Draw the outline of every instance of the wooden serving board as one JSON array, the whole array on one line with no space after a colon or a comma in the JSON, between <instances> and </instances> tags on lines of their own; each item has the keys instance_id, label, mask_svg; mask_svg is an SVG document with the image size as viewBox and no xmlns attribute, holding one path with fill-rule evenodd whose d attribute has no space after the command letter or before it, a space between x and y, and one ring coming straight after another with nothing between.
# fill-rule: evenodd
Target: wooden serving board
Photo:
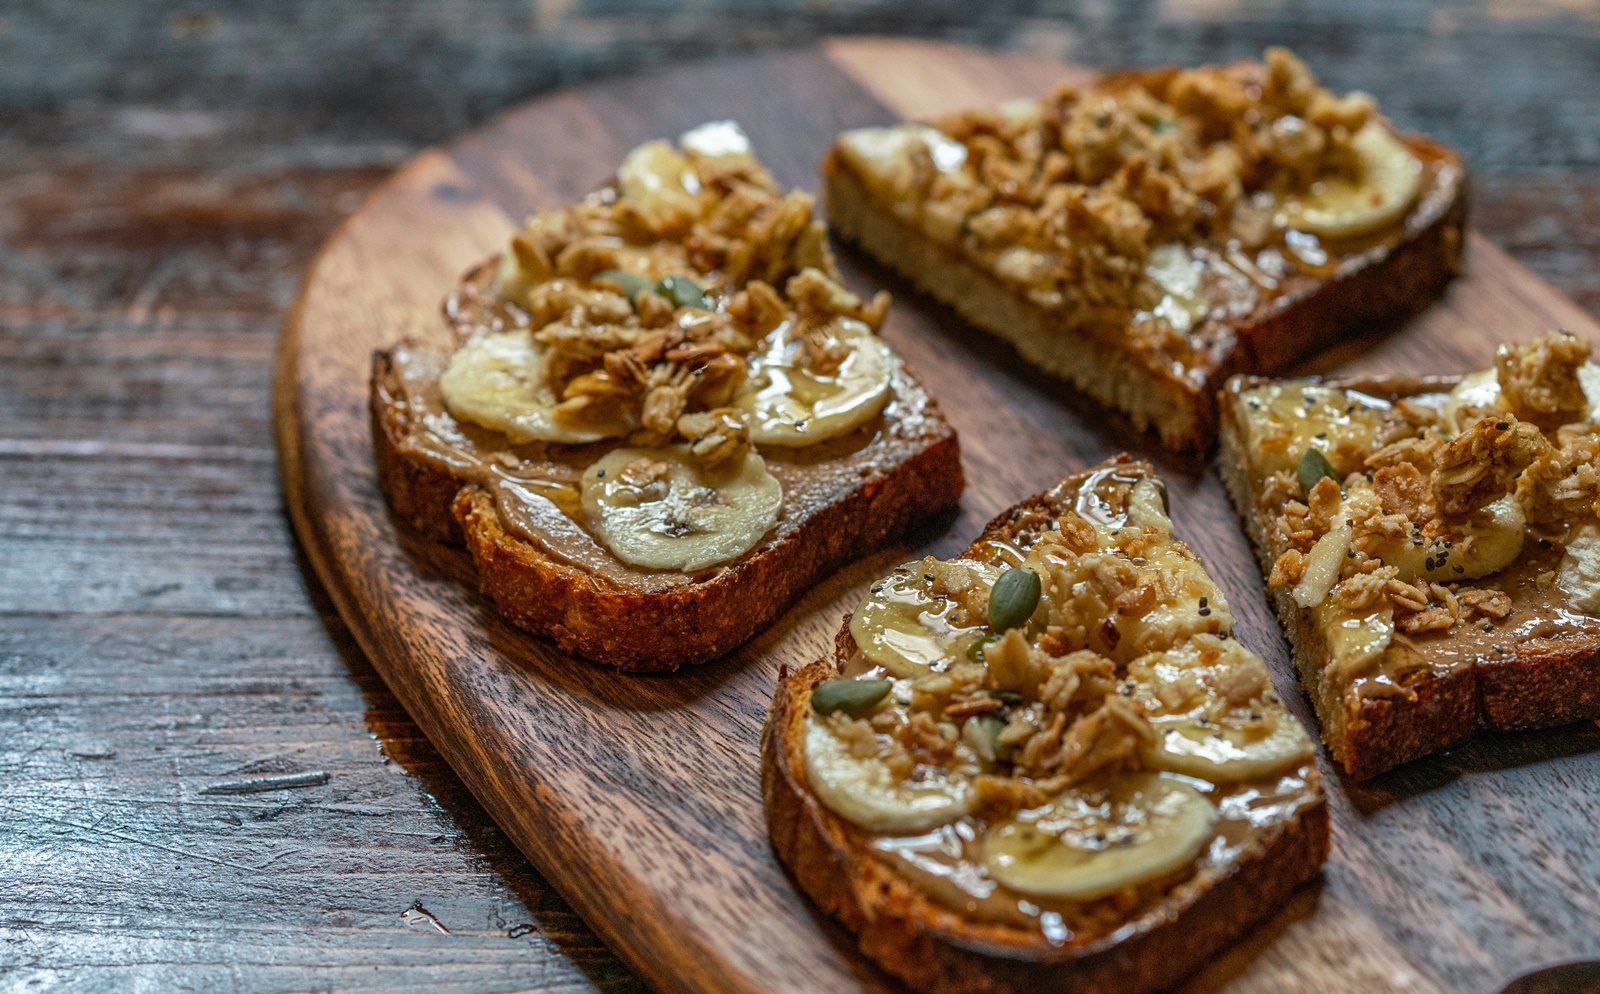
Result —
<instances>
[{"instance_id":1,"label":"wooden serving board","mask_svg":"<svg viewBox=\"0 0 1600 994\"><path fill-rule=\"evenodd\" d=\"M935 393L961 434L969 487L960 513L824 582L733 658L671 675L633 678L570 659L506 624L477 596L467 556L397 531L375 483L366 409L370 352L403 336L442 337L439 302L464 269L497 249L527 211L568 202L603 182L633 145L721 117L739 120L780 182L815 189L817 161L836 131L1035 93L1076 70L1029 58L907 41L856 40L766 57L706 62L558 94L532 103L408 164L332 238L312 268L282 337L276 392L277 433L287 503L308 556L343 617L405 707L500 825L601 935L662 991L834 993L895 988L791 886L767 846L758 785L758 734L779 666L799 667L828 651L840 619L874 578L915 553L955 554L999 509L1123 448L1154 458L1171 484L1176 528L1204 557L1240 617L1240 638L1266 656L1282 695L1309 720L1249 549L1216 478L1203 463L1175 461L1098 409L1081 404L894 278L846 251L842 260L857 288L889 287L897 301L884 333ZM1346 783L1325 764L1334 819L1333 854L1324 878L1188 986L1195 991L1488 991L1533 965L1600 952L1600 729L1592 724L1532 734L1486 737L1360 786ZM1316 370L1457 372L1486 366L1496 343L1560 324L1600 340L1593 320L1491 245L1473 238L1465 277L1412 326L1367 337L1315 362Z\"/></svg>"}]
</instances>

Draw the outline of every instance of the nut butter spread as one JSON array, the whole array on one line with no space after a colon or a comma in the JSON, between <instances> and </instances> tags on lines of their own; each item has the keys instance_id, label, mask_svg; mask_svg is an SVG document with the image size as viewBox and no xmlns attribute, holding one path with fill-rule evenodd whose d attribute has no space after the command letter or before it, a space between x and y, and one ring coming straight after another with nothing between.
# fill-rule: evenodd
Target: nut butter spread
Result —
<instances>
[{"instance_id":1,"label":"nut butter spread","mask_svg":"<svg viewBox=\"0 0 1600 994\"><path fill-rule=\"evenodd\" d=\"M842 286L808 194L781 191L754 157L738 126L724 121L692 130L677 145L653 141L629 153L611 185L576 205L534 215L497 258L470 275L445 306L454 341L447 350L411 342L394 351L395 375L379 389L408 426L401 448L489 491L505 526L556 558L608 582L657 589L707 575L769 543L927 441L929 399L877 333L888 307L886 294L865 303Z\"/></svg>"},{"instance_id":2,"label":"nut butter spread","mask_svg":"<svg viewBox=\"0 0 1600 994\"><path fill-rule=\"evenodd\" d=\"M1246 390L1241 398L1248 460L1276 560L1269 583L1289 590L1327 647L1327 675L1360 695L1405 694L1408 674L1445 672L1543 655L1570 641L1591 644L1600 634L1600 560L1596 554L1600 500L1600 368L1589 362L1590 344L1568 333L1551 333L1527 345L1500 347L1495 367L1443 386L1419 383L1400 389L1373 383L1368 391L1307 381L1282 381Z\"/></svg>"},{"instance_id":3,"label":"nut butter spread","mask_svg":"<svg viewBox=\"0 0 1600 994\"><path fill-rule=\"evenodd\" d=\"M804 741L806 780L817 799L851 825L864 849L925 894L967 920L1035 928L1054 946L1080 947L1185 905L1322 800L1309 737L1274 694L1263 662L1231 636L1232 616L1226 600L1187 546L1173 536L1163 486L1141 465L1123 461L1071 479L1012 521L1007 541L981 543L964 559L909 562L878 582L851 618L854 652L842 662L842 677L820 683L812 691Z\"/></svg>"}]
</instances>

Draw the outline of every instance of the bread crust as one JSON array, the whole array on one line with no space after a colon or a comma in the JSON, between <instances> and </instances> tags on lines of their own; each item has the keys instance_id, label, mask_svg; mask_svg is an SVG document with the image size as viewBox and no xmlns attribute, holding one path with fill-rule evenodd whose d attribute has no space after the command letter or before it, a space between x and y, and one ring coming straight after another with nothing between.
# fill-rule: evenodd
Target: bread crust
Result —
<instances>
[{"instance_id":1,"label":"bread crust","mask_svg":"<svg viewBox=\"0 0 1600 994\"><path fill-rule=\"evenodd\" d=\"M394 352L381 350L374 355L370 410L379 482L397 518L432 540L467 546L477 569L481 591L516 625L553 639L565 651L627 671L659 671L718 658L745 642L815 582L918 521L957 503L964 486L958 438L930 398L919 415L924 441L914 449L872 469L853 489L836 497L764 547L702 580L646 590L609 581L556 559L506 528L489 493L433 461L408 452L404 443L413 429L406 406L398 401Z\"/></svg>"},{"instance_id":2,"label":"bread crust","mask_svg":"<svg viewBox=\"0 0 1600 994\"><path fill-rule=\"evenodd\" d=\"M968 322L1008 342L1029 362L1067 381L1102 404L1123 411L1139 429L1155 430L1164 445L1179 451L1207 452L1217 437L1216 393L1234 373L1273 374L1367 326L1395 322L1432 300L1459 270L1468 201L1464 163L1455 151L1415 134L1399 137L1416 155L1437 166L1433 188L1422 193L1398 243L1382 243L1346 258L1334 275L1306 280L1261 304L1249 317L1219 328L1215 343L1190 376L1176 375L1165 363L1151 363L1123 341L1108 340L1062 324L1054 313L1031 302L962 254L933 241L893 214L878 207L836 146L822 163L824 201L829 224L835 231L961 314Z\"/></svg>"},{"instance_id":3,"label":"bread crust","mask_svg":"<svg viewBox=\"0 0 1600 994\"><path fill-rule=\"evenodd\" d=\"M817 683L838 675L838 664L855 650L847 616L836 640L836 657L781 675L762 735L762 786L773 849L804 892L856 934L859 950L917 990L943 994L1031 994L1042 989L1072 994L1112 991L1133 994L1172 986L1278 908L1298 886L1317 875L1330 847L1328 813L1321 796L1295 819L1270 830L1241 855L1224 876L1204 888L1179 888L1125 936L1110 935L1078 947L1055 947L1039 931L1010 924L973 922L937 903L868 851L859 829L830 812L809 788L802 749L810 692ZM1031 511L1061 512L1047 494L1025 500L992 521L978 540L1012 537Z\"/></svg>"},{"instance_id":4,"label":"bread crust","mask_svg":"<svg viewBox=\"0 0 1600 994\"><path fill-rule=\"evenodd\" d=\"M1323 675L1329 655L1323 638L1287 589L1266 587L1267 597L1284 627L1301 680L1315 706L1325 744L1352 780L1365 780L1407 762L1463 742L1481 730L1502 731L1542 728L1600 718L1600 643L1538 651L1522 645L1514 658L1502 660L1479 659L1471 665L1445 671L1423 669L1407 675L1402 682L1406 695L1364 698L1333 685ZM1262 377L1235 376L1220 395L1222 420L1217 467L1266 577L1276 560L1243 455L1242 393L1270 381ZM1454 376L1374 376L1358 378L1306 378L1380 397L1399 397L1452 389L1462 378Z\"/></svg>"}]
</instances>

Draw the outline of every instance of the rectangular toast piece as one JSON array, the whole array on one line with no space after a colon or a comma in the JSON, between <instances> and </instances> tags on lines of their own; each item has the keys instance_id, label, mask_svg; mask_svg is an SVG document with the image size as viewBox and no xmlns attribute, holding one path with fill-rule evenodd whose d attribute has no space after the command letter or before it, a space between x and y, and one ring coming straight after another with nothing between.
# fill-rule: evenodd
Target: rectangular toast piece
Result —
<instances>
[{"instance_id":1,"label":"rectangular toast piece","mask_svg":"<svg viewBox=\"0 0 1600 994\"><path fill-rule=\"evenodd\" d=\"M883 579L839 631L833 656L781 677L762 736L763 790L772 845L803 891L855 933L860 950L916 990L945 994L1119 991L1134 994L1171 987L1284 904L1295 889L1316 875L1329 850L1328 813L1308 736L1273 694L1260 658L1227 637L1228 606L1184 546L1176 553L1151 466L1122 456L1067 479L995 518L960 560L911 562ZM1022 879L992 861L991 838L1014 838L1019 826L1063 833L1095 879ZM1169 817L1195 803L1221 813L1170 860L1154 866L1146 857L1156 837L1117 829L1141 819L1120 817L1130 782L1148 799L1168 791ZM1037 606L1013 609L1011 622L996 618L1005 576L1023 563L1044 573ZM1154 603L1091 604L1117 574L1132 582L1179 573ZM895 783L896 749L908 750L909 778ZM973 792L940 811L941 797L969 783ZM1103 810L1114 825L1097 827L1089 810ZM1185 668L1200 658L1212 661L1205 672ZM833 739L850 744L844 756L827 746ZM1118 751L1119 735L1144 744ZM923 630L907 619L938 617ZM1120 867L1107 879L1099 859ZM881 762L881 778L860 773ZM995 625L1016 625L998 639ZM1093 624L1068 623L1076 612Z\"/></svg>"},{"instance_id":2,"label":"rectangular toast piece","mask_svg":"<svg viewBox=\"0 0 1600 994\"><path fill-rule=\"evenodd\" d=\"M1024 359L1155 432L1172 449L1203 451L1216 439L1216 392L1233 373L1274 374L1341 338L1413 311L1434 297L1458 269L1466 207L1465 165L1455 152L1419 136L1399 135L1362 95L1334 98L1285 50L1273 49L1263 63L1111 74L1084 91L1066 85L1041 99L949 116L926 124L846 132L832 146L822 165L827 216L835 231L983 329L1010 343Z\"/></svg>"},{"instance_id":3,"label":"rectangular toast piece","mask_svg":"<svg viewBox=\"0 0 1600 994\"><path fill-rule=\"evenodd\" d=\"M1464 377L1273 380L1236 376L1223 393L1219 472L1252 541L1327 745L1349 776L1361 780L1464 740L1481 730L1534 729L1600 717L1600 599L1589 585L1600 581L1600 537L1595 502L1600 481L1600 442L1594 413L1551 416L1505 400L1494 369ZM1585 384L1600 399L1600 367L1559 370L1549 356L1573 338L1550 336L1527 347L1502 347L1500 363L1515 375ZM1310 448L1322 453L1334 477L1316 494L1301 487L1299 465ZM1485 469L1478 493L1462 505L1456 481ZM1314 557L1339 568L1314 585L1305 579ZM1346 507L1353 521L1348 543L1336 531ZM1315 551L1325 538L1341 559ZM1568 348L1568 358L1589 351L1583 344ZM1311 467L1306 482L1320 483Z\"/></svg>"},{"instance_id":4,"label":"rectangular toast piece","mask_svg":"<svg viewBox=\"0 0 1600 994\"><path fill-rule=\"evenodd\" d=\"M725 121L686 134L682 150L657 141L630 154L613 184L576 206L535 216L502 254L471 271L444 305L452 345L405 342L374 354L370 407L378 480L398 519L430 538L468 547L483 591L507 619L584 658L628 670L668 669L721 656L746 641L809 586L914 523L958 502L963 485L958 439L935 402L874 330L886 313L887 295L865 303L843 288L806 194L780 192Z\"/></svg>"}]
</instances>

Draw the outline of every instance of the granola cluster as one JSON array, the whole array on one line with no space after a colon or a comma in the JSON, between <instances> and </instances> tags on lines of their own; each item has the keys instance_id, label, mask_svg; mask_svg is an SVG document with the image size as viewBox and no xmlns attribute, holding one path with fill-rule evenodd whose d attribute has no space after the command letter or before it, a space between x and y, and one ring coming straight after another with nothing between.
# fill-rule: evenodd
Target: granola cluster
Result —
<instances>
[{"instance_id":1,"label":"granola cluster","mask_svg":"<svg viewBox=\"0 0 1600 994\"><path fill-rule=\"evenodd\" d=\"M527 327L543 349L547 380L559 400L553 414L574 426L623 422L637 425L626 443L654 447L682 439L702 465L717 465L748 448L747 429L730 404L748 376L748 357L775 328L802 342L800 363L824 376L835 370L846 351L833 334L831 323L842 315L878 328L887 312L887 293L864 303L841 285L822 222L813 219L813 198L800 191L783 192L754 157L746 153L707 155L655 141L632 153L615 184L573 206L537 213L513 239L489 288L513 326Z\"/></svg>"},{"instance_id":2,"label":"granola cluster","mask_svg":"<svg viewBox=\"0 0 1600 994\"><path fill-rule=\"evenodd\" d=\"M1600 426L1588 420L1588 405L1578 373L1591 352L1588 343L1568 333L1552 332L1525 346L1502 346L1495 362L1500 401L1487 408L1468 410L1464 428L1453 436L1442 408L1403 400L1384 416L1353 463L1360 468L1340 480L1325 476L1303 495L1293 472L1281 471L1264 482L1264 499L1279 510L1274 522L1279 555L1268 582L1275 587L1296 587L1312 577L1331 547L1339 557L1325 597L1354 616L1389 607L1398 630L1415 634L1475 622L1489 627L1511 616L1514 604L1492 570L1477 580L1439 580L1416 574L1415 560L1425 574L1467 574L1466 563L1485 556L1497 530L1580 520L1600 514ZM1347 543L1328 543L1323 540L1343 526L1349 529ZM1341 451L1347 466L1353 453ZM1520 548L1520 533L1510 548Z\"/></svg>"},{"instance_id":3,"label":"granola cluster","mask_svg":"<svg viewBox=\"0 0 1600 994\"><path fill-rule=\"evenodd\" d=\"M934 123L967 150L961 170L939 170L926 148L917 153L913 197L923 203L924 216L951 218L964 247L1028 290L1034 302L1089 311L1149 309L1161 296L1144 269L1153 247L1169 242L1235 244L1250 251L1265 246L1272 231L1271 209L1252 194L1302 191L1321 178L1355 174L1359 164L1350 141L1375 113L1373 101L1360 93L1338 98L1319 85L1305 65L1285 48L1271 48L1262 62L1113 77L1093 87L1062 86L1045 97L1035 112L970 110Z\"/></svg>"}]
</instances>

